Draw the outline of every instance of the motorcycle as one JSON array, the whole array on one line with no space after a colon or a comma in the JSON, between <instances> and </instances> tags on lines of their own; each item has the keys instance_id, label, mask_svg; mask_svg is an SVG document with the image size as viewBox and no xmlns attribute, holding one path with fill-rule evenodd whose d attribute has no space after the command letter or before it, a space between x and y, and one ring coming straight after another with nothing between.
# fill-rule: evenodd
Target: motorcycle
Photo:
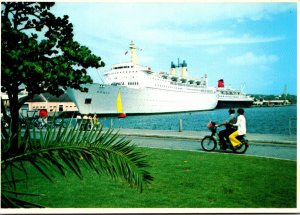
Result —
<instances>
[{"instance_id":1,"label":"motorcycle","mask_svg":"<svg viewBox=\"0 0 300 215\"><path fill-rule=\"evenodd\" d=\"M207 128L211 131L211 135L208 135L203 138L201 142L201 145L204 151L214 151L219 145L219 149L221 149L221 145L218 134L217 136L217 130L216 123L214 122L209 122ZM241 145L237 147L233 147L230 141L226 140L226 148L232 149L231 150L235 153L242 154L246 152L249 146L248 140L246 139L245 135L241 135L236 138L241 142Z\"/></svg>"},{"instance_id":2,"label":"motorcycle","mask_svg":"<svg viewBox=\"0 0 300 215\"><path fill-rule=\"evenodd\" d=\"M68 122L66 120L59 118L58 118L53 121L46 121L41 118L35 118L32 123L33 123L33 124L36 128L41 129L49 127L51 128L60 127L66 128L68 126Z\"/></svg>"},{"instance_id":3,"label":"motorcycle","mask_svg":"<svg viewBox=\"0 0 300 215\"><path fill-rule=\"evenodd\" d=\"M51 128L56 127L51 123L47 123L44 119L37 117L33 119L31 123L32 123L33 126L39 129L47 128L48 127L53 127Z\"/></svg>"}]
</instances>

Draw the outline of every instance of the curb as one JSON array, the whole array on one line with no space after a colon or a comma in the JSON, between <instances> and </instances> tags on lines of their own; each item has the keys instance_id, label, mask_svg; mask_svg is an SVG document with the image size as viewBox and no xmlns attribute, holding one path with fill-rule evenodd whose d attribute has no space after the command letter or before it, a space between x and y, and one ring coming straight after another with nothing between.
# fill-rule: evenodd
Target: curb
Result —
<instances>
[{"instance_id":1,"label":"curb","mask_svg":"<svg viewBox=\"0 0 300 215\"><path fill-rule=\"evenodd\" d=\"M124 136L131 137L135 137L154 138L170 139L187 140L196 140L200 141L202 140L204 136L195 137L179 136L173 136L167 135L165 136L157 134L137 134L131 133L131 134L119 132L119 134ZM293 141L285 140L287 141L279 140L266 140L252 139L248 137L247 136L248 141L254 143L270 144L274 144L287 145L296 146L297 142L298 141Z\"/></svg>"}]
</instances>

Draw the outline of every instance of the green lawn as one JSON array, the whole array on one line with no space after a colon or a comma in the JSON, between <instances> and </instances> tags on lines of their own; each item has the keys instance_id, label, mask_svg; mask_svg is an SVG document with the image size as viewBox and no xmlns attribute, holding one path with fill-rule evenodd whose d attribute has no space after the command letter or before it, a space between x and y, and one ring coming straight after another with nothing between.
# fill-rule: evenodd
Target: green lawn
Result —
<instances>
[{"instance_id":1,"label":"green lawn","mask_svg":"<svg viewBox=\"0 0 300 215\"><path fill-rule=\"evenodd\" d=\"M145 187L142 193L119 181L114 182L106 176L99 176L93 173L86 172L86 177L81 181L72 173L65 178L61 176L57 176L54 183L49 182L48 180L32 171L30 175L34 177L28 184L29 193L42 193L46 195L39 197L26 197L27 199L51 208L170 208L296 208L296 161L289 161L255 157L242 155L215 153L208 153L181 151L141 148L143 152L149 155L148 158L152 166L149 170L154 177L154 181L150 185ZM22 189L26 189L23 183Z\"/></svg>"}]
</instances>

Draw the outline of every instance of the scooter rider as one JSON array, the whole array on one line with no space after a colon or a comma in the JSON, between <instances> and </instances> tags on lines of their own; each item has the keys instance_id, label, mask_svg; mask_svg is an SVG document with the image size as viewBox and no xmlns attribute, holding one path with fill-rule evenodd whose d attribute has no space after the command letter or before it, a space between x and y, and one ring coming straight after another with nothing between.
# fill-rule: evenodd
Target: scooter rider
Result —
<instances>
[{"instance_id":1,"label":"scooter rider","mask_svg":"<svg viewBox=\"0 0 300 215\"><path fill-rule=\"evenodd\" d=\"M238 128L237 131L233 132L229 137L230 141L232 144L234 148L238 148L241 144L241 143L237 138L238 136L245 135L246 133L246 118L244 116L244 109L239 109L237 110L238 114L237 121L233 126L236 126Z\"/></svg>"},{"instance_id":2,"label":"scooter rider","mask_svg":"<svg viewBox=\"0 0 300 215\"><path fill-rule=\"evenodd\" d=\"M218 133L219 137L219 140L221 145L221 149L225 150L227 147L226 141L230 141L229 140L229 135L236 131L237 130L236 127L232 126L232 124L236 123L237 119L235 114L235 110L232 108L230 108L228 112L229 112L229 116L228 119L218 125L216 125L216 127L225 126L225 129L221 131ZM226 137L226 140L225 139Z\"/></svg>"}]
</instances>

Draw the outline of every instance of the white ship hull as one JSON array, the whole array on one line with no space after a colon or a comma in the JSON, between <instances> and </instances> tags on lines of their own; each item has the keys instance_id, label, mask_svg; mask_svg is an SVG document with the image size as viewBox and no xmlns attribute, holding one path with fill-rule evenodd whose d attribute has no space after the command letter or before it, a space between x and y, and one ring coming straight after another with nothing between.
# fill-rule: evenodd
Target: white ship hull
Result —
<instances>
[{"instance_id":1,"label":"white ship hull","mask_svg":"<svg viewBox=\"0 0 300 215\"><path fill-rule=\"evenodd\" d=\"M133 88L122 86L117 86L101 84L84 85L90 90L87 94L73 89L68 89L67 92L69 96L75 103L78 109L81 114L118 114L116 101L119 90L122 98L123 112L127 114L145 114L162 113L183 112L192 111L213 110L217 105L218 99L216 93L210 92L202 92L207 90L205 89L201 89L197 92L188 89L182 90L171 90L147 87L143 88Z\"/></svg>"}]
</instances>

